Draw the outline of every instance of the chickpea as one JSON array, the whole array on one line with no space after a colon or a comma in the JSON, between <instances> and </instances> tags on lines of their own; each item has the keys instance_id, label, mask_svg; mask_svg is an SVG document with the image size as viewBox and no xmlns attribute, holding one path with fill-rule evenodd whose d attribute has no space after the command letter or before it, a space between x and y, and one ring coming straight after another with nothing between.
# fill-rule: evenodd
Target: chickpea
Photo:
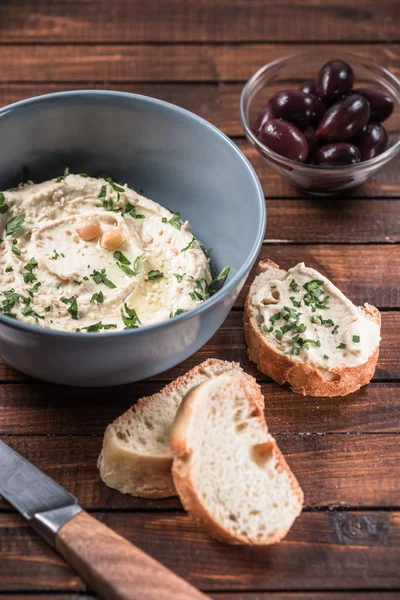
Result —
<instances>
[{"instance_id":1,"label":"chickpea","mask_svg":"<svg viewBox=\"0 0 400 600\"><path fill-rule=\"evenodd\" d=\"M88 241L96 239L100 236L101 232L100 225L94 221L89 220L84 222L75 229L79 235L83 240Z\"/></svg>"},{"instance_id":2,"label":"chickpea","mask_svg":"<svg viewBox=\"0 0 400 600\"><path fill-rule=\"evenodd\" d=\"M115 250L120 247L123 242L123 237L117 230L111 230L103 233L101 240L101 247L111 250Z\"/></svg>"}]
</instances>

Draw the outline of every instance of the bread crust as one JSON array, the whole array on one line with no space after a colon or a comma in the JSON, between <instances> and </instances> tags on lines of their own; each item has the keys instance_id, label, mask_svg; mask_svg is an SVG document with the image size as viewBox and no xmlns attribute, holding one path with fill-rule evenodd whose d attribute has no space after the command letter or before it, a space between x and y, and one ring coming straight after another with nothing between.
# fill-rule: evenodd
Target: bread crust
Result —
<instances>
[{"instance_id":1,"label":"bread crust","mask_svg":"<svg viewBox=\"0 0 400 600\"><path fill-rule=\"evenodd\" d=\"M217 359L208 359L167 385L159 392L151 396L143 397L110 425L106 429L103 441L103 446L97 464L102 480L110 487L123 493L138 497L153 499L170 497L176 495L176 492L171 472L173 456L144 455L122 445L118 440L115 428L118 424L131 419L137 411L141 411L150 402L156 402L158 397L165 397L190 384L191 380L199 375L208 373L217 375L230 369L241 370L238 363L230 362ZM264 405L264 399L260 388L253 378L246 374L242 374L248 379L254 390L254 395L262 409Z\"/></svg>"},{"instance_id":2,"label":"bread crust","mask_svg":"<svg viewBox=\"0 0 400 600\"><path fill-rule=\"evenodd\" d=\"M356 391L361 387L369 383L374 374L379 354L379 345L365 363L352 367L336 367L329 369L322 369L310 364L302 363L280 353L268 344L259 327L251 303L253 284L251 285L245 304L244 319L244 333L248 351L249 359L254 362L259 370L269 376L280 385L288 383L294 392L302 395L324 397L345 396ZM368 317L380 326L381 322L381 315L376 307L368 304L361 308ZM258 264L259 273L269 269L279 269L278 265L266 259Z\"/></svg>"},{"instance_id":3,"label":"bread crust","mask_svg":"<svg viewBox=\"0 0 400 600\"><path fill-rule=\"evenodd\" d=\"M262 538L250 539L222 526L208 509L197 492L190 458L191 454L190 441L188 437L188 431L201 386L197 386L186 395L178 411L170 438L171 449L174 455L172 474L175 486L185 510L189 513L196 523L208 531L211 536L220 541L232 545L270 545L278 542L286 536L292 524L274 536L268 535ZM269 434L263 411L253 389L242 379L241 386L260 426L267 436L266 442L252 448L261 456L267 452L273 453L278 469L287 473L292 490L296 497L298 505L298 509L293 520L301 513L304 498L303 492L280 450L274 438Z\"/></svg>"}]
</instances>

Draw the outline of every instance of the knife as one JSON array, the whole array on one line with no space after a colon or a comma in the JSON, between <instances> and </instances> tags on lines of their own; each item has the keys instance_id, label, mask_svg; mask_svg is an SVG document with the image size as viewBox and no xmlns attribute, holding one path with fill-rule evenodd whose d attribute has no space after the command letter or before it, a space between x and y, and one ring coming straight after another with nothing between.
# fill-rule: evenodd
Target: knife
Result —
<instances>
[{"instance_id":1,"label":"knife","mask_svg":"<svg viewBox=\"0 0 400 600\"><path fill-rule=\"evenodd\" d=\"M0 493L14 508L18 510L33 528L46 542L60 553L65 559L104 600L207 600L206 596L151 557L83 510L76 498L53 480L0 440Z\"/></svg>"}]
</instances>

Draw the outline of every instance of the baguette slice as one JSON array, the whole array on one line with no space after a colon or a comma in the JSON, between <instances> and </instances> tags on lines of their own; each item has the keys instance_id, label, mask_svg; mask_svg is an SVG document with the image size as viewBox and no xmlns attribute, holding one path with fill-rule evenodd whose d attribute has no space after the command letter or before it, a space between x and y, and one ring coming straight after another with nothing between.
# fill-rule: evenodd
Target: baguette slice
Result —
<instances>
[{"instance_id":1,"label":"baguette slice","mask_svg":"<svg viewBox=\"0 0 400 600\"><path fill-rule=\"evenodd\" d=\"M368 304L358 308L324 276L301 263L286 272L271 261L267 260L259 263L260 273L251 285L245 306L244 328L249 357L259 369L280 384L289 383L293 391L302 395L321 396L347 396L372 380L378 358L380 338L380 313L375 307ZM293 323L295 328L284 332L280 340L276 335L280 336L284 327ZM299 330L299 324L306 327L305 331Z\"/></svg>"},{"instance_id":2,"label":"baguette slice","mask_svg":"<svg viewBox=\"0 0 400 600\"><path fill-rule=\"evenodd\" d=\"M171 473L172 461L173 457L169 445L169 435L178 408L184 396L190 389L206 380L224 373L243 373L239 364L210 358L165 387L159 392L149 397L142 398L108 427L105 433L102 450L98 462L101 477L107 485L124 493L146 498L161 498L176 495ZM259 387L252 377L245 375L252 383L257 400L263 407L263 397Z\"/></svg>"},{"instance_id":3,"label":"baguette slice","mask_svg":"<svg viewBox=\"0 0 400 600\"><path fill-rule=\"evenodd\" d=\"M248 378L239 373L222 375L203 383L189 392L180 406L171 434L171 446L174 456L172 471L175 485L183 505L190 515L214 537L230 544L266 545L276 543L285 536L302 509L303 493L273 438L268 432L264 416Z\"/></svg>"}]
</instances>

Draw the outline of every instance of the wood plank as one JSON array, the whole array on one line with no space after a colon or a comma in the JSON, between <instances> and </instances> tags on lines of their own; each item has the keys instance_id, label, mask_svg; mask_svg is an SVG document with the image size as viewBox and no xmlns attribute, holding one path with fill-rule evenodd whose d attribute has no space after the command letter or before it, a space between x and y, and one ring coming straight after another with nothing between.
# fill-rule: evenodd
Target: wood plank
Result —
<instances>
[{"instance_id":1,"label":"wood plank","mask_svg":"<svg viewBox=\"0 0 400 600\"><path fill-rule=\"evenodd\" d=\"M0 435L93 435L102 436L107 425L121 414L139 398L158 391L164 385L160 383L138 383L117 388L112 393L112 403L109 389L73 389L45 384L27 385L1 385L0 390ZM363 433L400 433L400 408L398 400L400 389L400 384L396 383L372 384L345 398L316 398L304 397L294 394L286 387L281 387L274 383L262 383L261 387L266 400L266 416L270 431L274 433Z\"/></svg>"},{"instance_id":2,"label":"wood plank","mask_svg":"<svg viewBox=\"0 0 400 600\"><path fill-rule=\"evenodd\" d=\"M264 244L259 255L260 260L268 258L280 265L282 269L287 269L301 262L316 269L326 276L357 305L369 303L381 308L400 308L400 288L396 274L400 272L400 245L334 245L330 246L320 245L284 245ZM256 273L256 267L254 267L237 301L235 306L243 306L249 287ZM362 269L359 263L362 256ZM267 238L269 236L267 223Z\"/></svg>"},{"instance_id":3,"label":"wood plank","mask_svg":"<svg viewBox=\"0 0 400 600\"><path fill-rule=\"evenodd\" d=\"M223 45L193 44L188 46L183 44L171 45L94 45L84 46L77 44L28 46L21 44L0 46L0 61L2 65L2 81L17 82L148 82L235 82L247 80L253 73L267 62L303 50L317 50L320 46L311 44L227 44ZM400 44L385 45L343 44L340 50L350 52L369 58L391 70L394 74L399 75L400 69ZM324 48L332 51L333 57L339 49L333 44L324 44Z\"/></svg>"},{"instance_id":4,"label":"wood plank","mask_svg":"<svg viewBox=\"0 0 400 600\"><path fill-rule=\"evenodd\" d=\"M152 381L170 381L183 374L201 362L209 358L219 358L225 360L239 362L246 371L261 380L269 380L258 371L253 363L248 360L243 334L243 314L239 311L232 311L221 327L206 345L191 357L173 368L152 378ZM374 381L387 381L393 379L400 379L400 347L398 343L398 339L400 328L400 312L382 312L382 343L378 365L374 377ZM8 366L5 362L0 360L0 381L7 382L31 382L32 378ZM15 389L15 397L28 393L32 394L29 401L33 401L36 388L32 387L31 392L21 391L19 387ZM119 391L126 389L128 396L134 394L137 384L131 386L119 387ZM144 386L139 393L142 395L150 393L151 389ZM8 387L2 386L0 390L0 399L3 394L8 394ZM109 394L107 390L95 390L94 397L98 394ZM55 388L55 395L63 394L62 386ZM85 394L84 390L75 389L73 394ZM71 394L71 390L65 387L65 394ZM124 392L121 397L126 397Z\"/></svg>"},{"instance_id":5,"label":"wood plank","mask_svg":"<svg viewBox=\"0 0 400 600\"><path fill-rule=\"evenodd\" d=\"M199 2L189 3L184 0L159 0L149 3L138 0L114 0L112 6L105 0L90 0L83 2L71 0L35 1L34 6L27 0L2 3L0 10L0 20L8 25L1 30L0 42L44 42L103 42L178 42L210 41L225 42L298 40L345 41L388 41L398 39L398 31L396 27L396 0L386 0L378 4L372 0L354 0L350 6L345 0L338 0L328 6L315 0L308 2L276 3L254 0L250 3L245 0L203 0Z\"/></svg>"},{"instance_id":6,"label":"wood plank","mask_svg":"<svg viewBox=\"0 0 400 600\"><path fill-rule=\"evenodd\" d=\"M317 198L311 199L315 204L315 206L334 206L337 201L338 211L343 209L351 197L399 197L400 193L400 172L397 166L396 161L392 161L364 184L350 191L342 196L334 197L329 200L324 198ZM285 198L300 197L305 195L300 192L290 183L283 178L271 167L267 163L255 149L249 145L246 140L235 140L238 146L250 161L255 169L262 185L268 203L268 198ZM371 225L371 221L366 227L367 236Z\"/></svg>"},{"instance_id":7,"label":"wood plank","mask_svg":"<svg viewBox=\"0 0 400 600\"><path fill-rule=\"evenodd\" d=\"M352 435L299 433L276 433L276 439L305 493L305 506L316 508L336 506L355 507L400 507L400 481L398 468L400 457L399 435L393 434L356 434ZM8 436L2 439L78 497L81 504L88 509L128 509L132 510L181 508L178 498L151 501L127 496L109 488L101 482L96 465L102 442L102 437L81 436L77 437L63 436ZM4 509L8 505L1 500L0 507ZM400 422L398 412L396 420L398 431Z\"/></svg>"},{"instance_id":8,"label":"wood plank","mask_svg":"<svg viewBox=\"0 0 400 600\"><path fill-rule=\"evenodd\" d=\"M391 592L381 590L378 592L371 591L355 592L310 592L287 592L289 593L261 592L250 593L242 592L231 592L227 593L215 592L210 594L210 598L217 600L400 600L400 592ZM22 594L14 594L0 593L0 600L26 600L29 596L29 600L93 600L94 596L86 594L68 594L57 592L50 593Z\"/></svg>"},{"instance_id":9,"label":"wood plank","mask_svg":"<svg viewBox=\"0 0 400 600\"><path fill-rule=\"evenodd\" d=\"M372 589L389 591L400 587L400 513L367 511L363 512L302 513L284 542L272 547L256 547L224 546L212 540L197 528L193 521L186 515L156 514L139 514L127 516L120 513L100 514L96 516L196 586L209 591L238 590L343 590ZM0 587L1 591L40 590L84 591L84 584L46 544L16 515L0 515L0 530L3 552L0 574Z\"/></svg>"}]
</instances>

